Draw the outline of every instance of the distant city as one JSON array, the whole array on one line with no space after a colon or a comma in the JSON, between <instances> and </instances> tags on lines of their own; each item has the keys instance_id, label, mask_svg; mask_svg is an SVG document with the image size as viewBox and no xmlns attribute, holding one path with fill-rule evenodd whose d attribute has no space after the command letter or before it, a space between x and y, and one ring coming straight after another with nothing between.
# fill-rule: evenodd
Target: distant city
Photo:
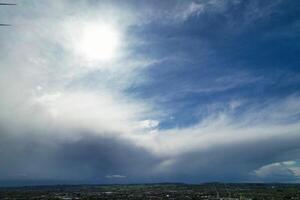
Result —
<instances>
[{"instance_id":1,"label":"distant city","mask_svg":"<svg viewBox=\"0 0 300 200\"><path fill-rule=\"evenodd\" d=\"M42 199L51 200L69 200L92 199L111 199L115 200L120 199L129 199L136 200L140 199L179 200L197 199L202 200L293 200L300 199L300 184L233 184L211 183L198 185L180 184L167 184L141 184L119 185L79 185L46 186L14 187L0 188L0 199L7 200L13 199L16 200L35 199L44 200Z\"/></svg>"}]
</instances>

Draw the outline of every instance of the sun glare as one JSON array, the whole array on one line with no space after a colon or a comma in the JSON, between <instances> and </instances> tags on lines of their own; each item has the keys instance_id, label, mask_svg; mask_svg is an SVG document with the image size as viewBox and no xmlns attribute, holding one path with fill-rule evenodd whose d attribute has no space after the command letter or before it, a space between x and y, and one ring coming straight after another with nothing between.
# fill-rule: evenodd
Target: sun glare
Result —
<instances>
[{"instance_id":1,"label":"sun glare","mask_svg":"<svg viewBox=\"0 0 300 200\"><path fill-rule=\"evenodd\" d=\"M85 27L84 27L82 31L81 38L79 38L78 49L81 55L85 58L90 61L109 61L113 59L116 55L116 51L118 46L119 46L119 35L117 31L112 27L108 25L89 25Z\"/></svg>"}]
</instances>

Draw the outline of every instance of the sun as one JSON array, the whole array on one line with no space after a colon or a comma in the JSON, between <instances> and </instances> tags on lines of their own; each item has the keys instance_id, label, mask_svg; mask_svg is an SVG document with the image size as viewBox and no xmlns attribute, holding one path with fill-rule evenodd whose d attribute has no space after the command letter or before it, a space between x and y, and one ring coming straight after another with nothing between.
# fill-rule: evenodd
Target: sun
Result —
<instances>
[{"instance_id":1,"label":"sun","mask_svg":"<svg viewBox=\"0 0 300 200\"><path fill-rule=\"evenodd\" d=\"M89 61L109 61L113 60L116 56L118 47L120 43L120 39L118 31L114 27L107 25L91 24L84 26L81 32L80 38L78 39L77 48L79 52L83 57Z\"/></svg>"}]
</instances>

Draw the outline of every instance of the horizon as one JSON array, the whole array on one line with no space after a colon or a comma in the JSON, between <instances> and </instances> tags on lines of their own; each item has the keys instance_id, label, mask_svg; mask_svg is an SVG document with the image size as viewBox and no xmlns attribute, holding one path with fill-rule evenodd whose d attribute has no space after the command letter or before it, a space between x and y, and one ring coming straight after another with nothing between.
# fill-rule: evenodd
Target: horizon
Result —
<instances>
[{"instance_id":1,"label":"horizon","mask_svg":"<svg viewBox=\"0 0 300 200\"><path fill-rule=\"evenodd\" d=\"M1 3L18 4L14 6L0 6L0 24L10 24L0 28L0 185L30 183L95 183L99 184L124 183L158 183L173 182L190 184L209 182L300 183L300 1L286 0L151 0L84 0L46 1L31 0L25 1L9 0Z\"/></svg>"},{"instance_id":2,"label":"horizon","mask_svg":"<svg viewBox=\"0 0 300 200\"><path fill-rule=\"evenodd\" d=\"M204 182L194 183L174 182L152 182L146 183L148 182L142 183L69 183L71 184L65 183L52 183L52 184L47 181L48 182L44 184L38 183L40 184L23 184L19 182L15 182L11 184L7 184L7 181L4 186L0 184L0 189L11 188L20 188L41 187L72 187L89 186L93 187L94 186L123 186L148 185L187 185L196 186L217 185L273 185L271 186L280 185L300 185L300 183L284 182L213 182Z\"/></svg>"}]
</instances>

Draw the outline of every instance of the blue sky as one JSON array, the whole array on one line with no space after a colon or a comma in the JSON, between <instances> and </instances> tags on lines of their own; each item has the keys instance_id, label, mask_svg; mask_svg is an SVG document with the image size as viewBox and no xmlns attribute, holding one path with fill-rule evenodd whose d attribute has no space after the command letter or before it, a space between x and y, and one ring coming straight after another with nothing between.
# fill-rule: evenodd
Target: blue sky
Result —
<instances>
[{"instance_id":1,"label":"blue sky","mask_svg":"<svg viewBox=\"0 0 300 200\"><path fill-rule=\"evenodd\" d=\"M289 0L253 0L135 1L34 1L19 2L17 6L1 7L0 20L13 26L0 28L0 90L1 94L0 105L0 184L99 183L175 182L199 183L213 181L236 182L300 182L300 96L299 92L300 80L299 56L300 44L300 2Z\"/></svg>"}]
</instances>

